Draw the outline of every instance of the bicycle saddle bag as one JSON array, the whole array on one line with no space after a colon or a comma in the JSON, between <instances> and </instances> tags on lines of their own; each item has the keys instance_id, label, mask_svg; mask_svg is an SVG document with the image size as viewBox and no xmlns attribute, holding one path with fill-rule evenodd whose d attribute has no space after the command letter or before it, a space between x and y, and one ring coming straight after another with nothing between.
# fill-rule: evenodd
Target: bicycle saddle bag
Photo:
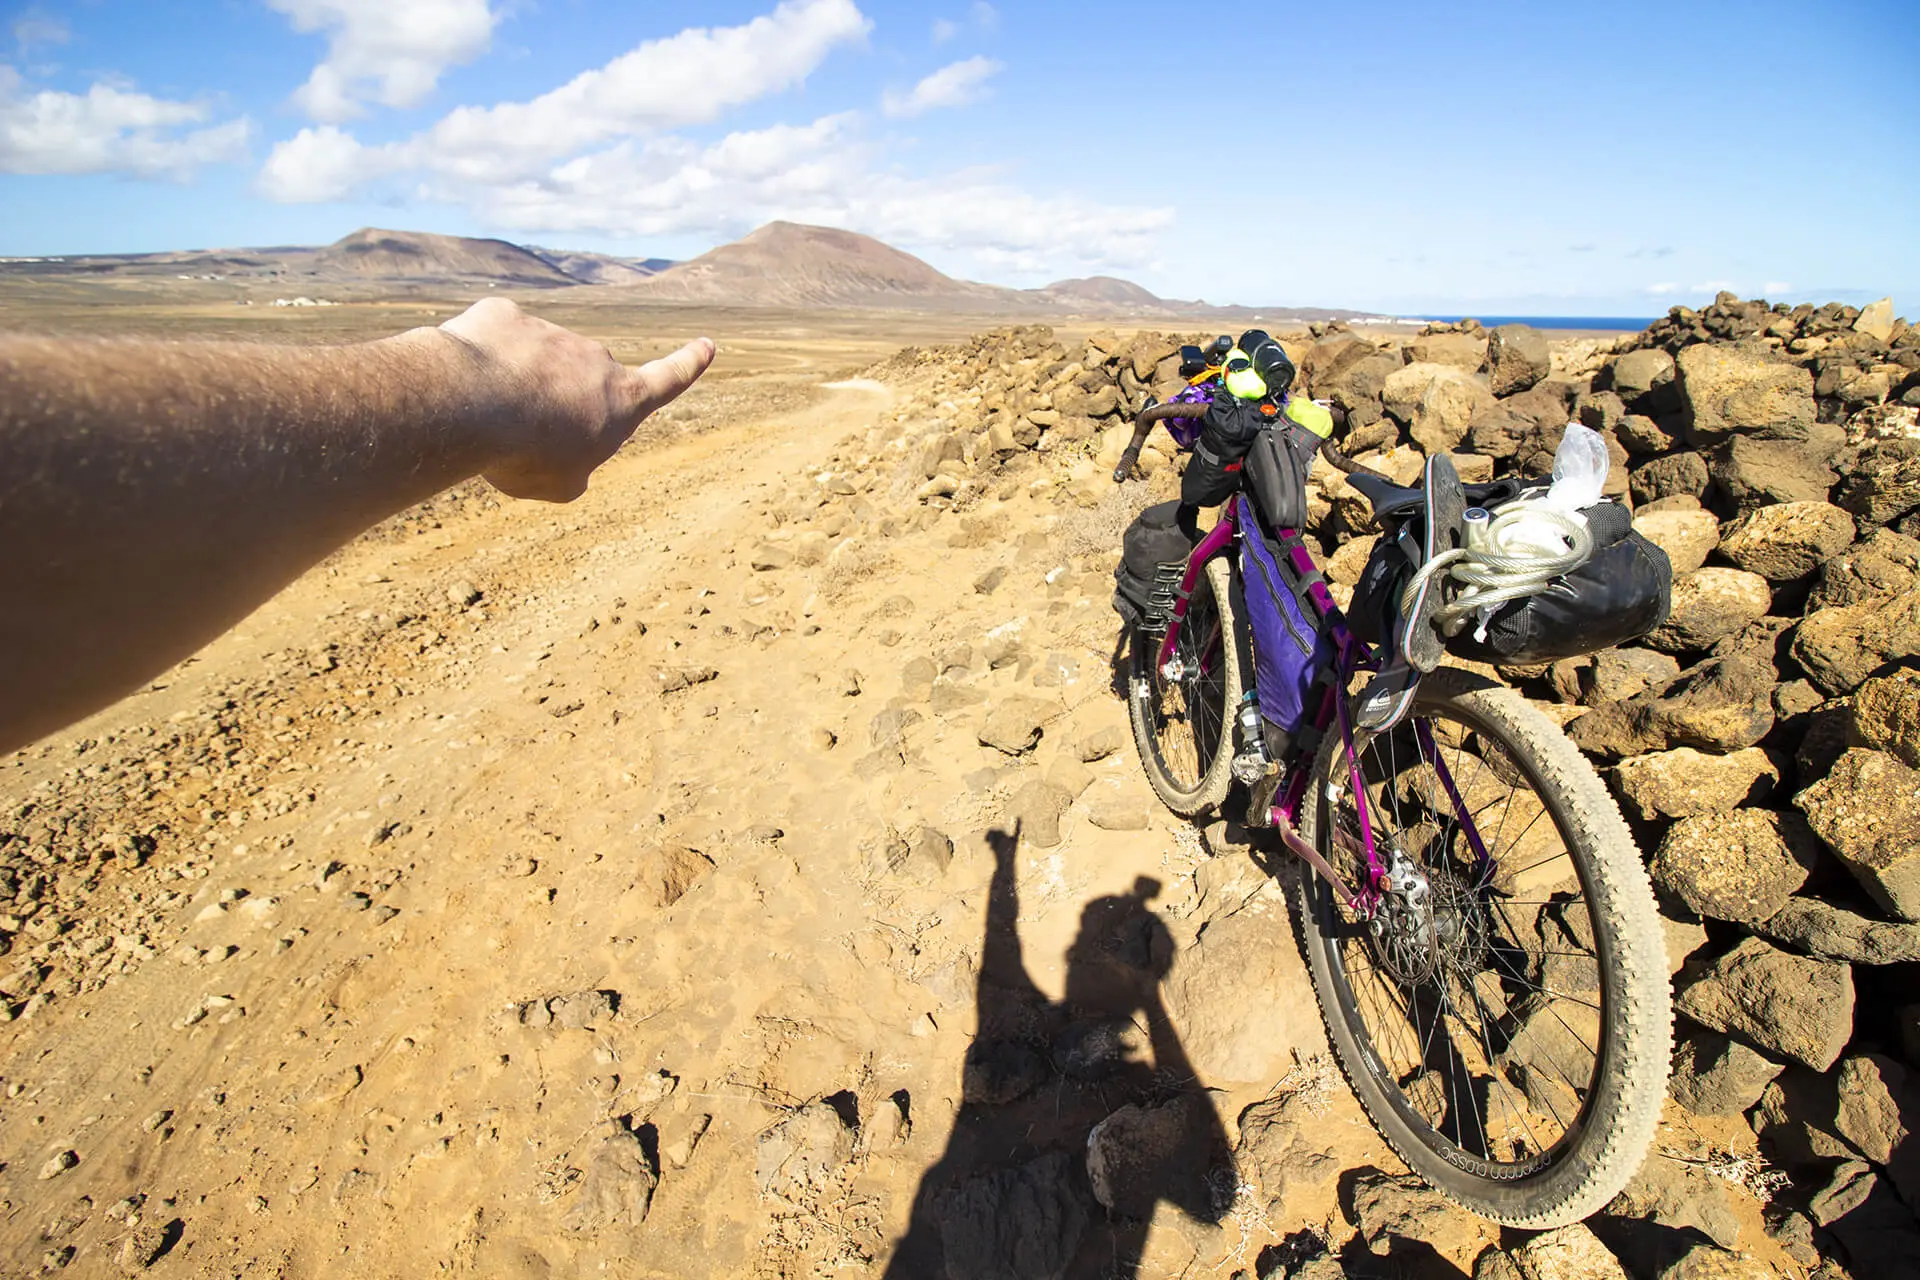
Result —
<instances>
[{"instance_id":1,"label":"bicycle saddle bag","mask_svg":"<svg viewBox=\"0 0 1920 1280\"><path fill-rule=\"evenodd\" d=\"M1478 619L1470 619L1465 629L1445 642L1448 651L1465 658L1502 665L1528 665L1584 655L1627 643L1650 633L1665 621L1671 605L1672 570L1663 550L1630 528L1629 513L1608 501L1585 510L1596 536L1605 540L1584 564L1550 583L1542 592L1500 605L1486 622L1482 639ZM1376 646L1387 641L1412 564L1398 536L1404 522L1383 532L1363 569L1348 615L1350 627L1358 637Z\"/></svg>"}]
</instances>

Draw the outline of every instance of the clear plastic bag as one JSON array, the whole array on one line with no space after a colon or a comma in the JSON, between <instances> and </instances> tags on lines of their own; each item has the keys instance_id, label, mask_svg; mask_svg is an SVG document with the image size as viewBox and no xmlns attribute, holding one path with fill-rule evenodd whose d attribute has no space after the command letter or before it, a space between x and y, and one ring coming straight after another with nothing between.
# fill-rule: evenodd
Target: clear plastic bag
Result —
<instances>
[{"instance_id":1,"label":"clear plastic bag","mask_svg":"<svg viewBox=\"0 0 1920 1280\"><path fill-rule=\"evenodd\" d=\"M1569 514L1574 514L1600 501L1610 468L1610 461L1605 442L1598 432L1578 423L1568 423L1562 440L1556 451L1551 484L1546 497L1547 502Z\"/></svg>"}]
</instances>

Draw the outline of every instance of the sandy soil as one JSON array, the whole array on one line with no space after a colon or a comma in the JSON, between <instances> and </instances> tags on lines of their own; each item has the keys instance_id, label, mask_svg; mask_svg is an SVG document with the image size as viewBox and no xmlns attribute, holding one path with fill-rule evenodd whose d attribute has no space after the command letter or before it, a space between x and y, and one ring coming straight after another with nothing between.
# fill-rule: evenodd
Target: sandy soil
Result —
<instances>
[{"instance_id":1,"label":"sandy soil","mask_svg":"<svg viewBox=\"0 0 1920 1280\"><path fill-rule=\"evenodd\" d=\"M912 389L850 376L903 344L956 336L973 322L599 310L560 314L635 360L709 328L724 344L713 376L598 474L586 498L560 509L459 491L368 534L140 696L0 765L0 826L57 851L50 870L14 900L0 1059L0 1248L8 1273L348 1276L792 1276L920 1273L911 1235L923 1179L964 1159L1024 1160L1046 1130L1084 1129L1123 1103L1185 1098L1199 1190L1148 1187L1131 1220L1093 1224L1073 1275L1229 1275L1302 1228L1345 1242L1338 1174L1397 1167L1332 1073L1278 888L1219 827L1200 831L1150 802L1111 683L1110 559L1124 511L1062 507L1022 479L962 514L919 506L892 476L887 447L929 409ZM980 1106L997 1086L965 1065L974 1037L1091 1013L1138 1026L1124 1069L1092 1085L1055 1081L1012 1111ZM127 307L58 319L57 327L229 332L237 321L206 310ZM350 307L245 322L325 338L410 324L406 308ZM1014 703L1045 725L1037 748L1013 755L980 742L983 716ZM1034 842L1022 799L1041 778L1076 796L1050 846ZM1492 1231L1439 1243L1462 1272Z\"/></svg>"}]
</instances>

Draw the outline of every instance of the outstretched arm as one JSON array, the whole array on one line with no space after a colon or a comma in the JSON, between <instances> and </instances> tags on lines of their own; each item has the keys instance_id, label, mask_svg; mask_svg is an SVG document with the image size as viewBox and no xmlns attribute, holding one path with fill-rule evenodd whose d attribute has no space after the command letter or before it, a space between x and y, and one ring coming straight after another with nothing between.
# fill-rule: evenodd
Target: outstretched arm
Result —
<instances>
[{"instance_id":1,"label":"outstretched arm","mask_svg":"<svg viewBox=\"0 0 1920 1280\"><path fill-rule=\"evenodd\" d=\"M124 695L215 637L326 555L378 521L475 474L516 497L570 501L645 417L683 392L713 360L714 345L704 338L636 370L620 366L599 344L529 316L505 299L487 299L443 325L344 348L0 337L0 752L11 751Z\"/></svg>"}]
</instances>

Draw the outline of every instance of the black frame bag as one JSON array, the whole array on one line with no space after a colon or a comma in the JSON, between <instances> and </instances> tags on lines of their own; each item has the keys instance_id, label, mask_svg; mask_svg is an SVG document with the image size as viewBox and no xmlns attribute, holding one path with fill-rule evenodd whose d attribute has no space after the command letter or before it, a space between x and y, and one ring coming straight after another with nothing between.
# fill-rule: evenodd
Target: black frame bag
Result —
<instances>
[{"instance_id":1,"label":"black frame bag","mask_svg":"<svg viewBox=\"0 0 1920 1280\"><path fill-rule=\"evenodd\" d=\"M1305 528L1308 522L1306 484L1321 442L1320 437L1281 414L1252 442L1242 463L1246 487L1265 525L1272 530Z\"/></svg>"}]
</instances>

